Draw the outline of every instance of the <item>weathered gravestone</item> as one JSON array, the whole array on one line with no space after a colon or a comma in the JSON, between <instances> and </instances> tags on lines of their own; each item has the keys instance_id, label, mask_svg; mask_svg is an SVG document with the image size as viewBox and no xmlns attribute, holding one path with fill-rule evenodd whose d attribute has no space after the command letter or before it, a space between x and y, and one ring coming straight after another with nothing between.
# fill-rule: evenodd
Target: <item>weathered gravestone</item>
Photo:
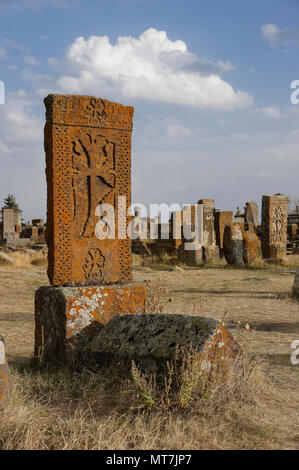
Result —
<instances>
[{"instance_id":1,"label":"weathered gravestone","mask_svg":"<svg viewBox=\"0 0 299 470\"><path fill-rule=\"evenodd\" d=\"M233 212L231 211L221 211L217 210L219 211L215 211L215 228L216 242L219 248L221 254L223 254L223 238L225 226L231 224L233 216Z\"/></svg>"},{"instance_id":2,"label":"weathered gravestone","mask_svg":"<svg viewBox=\"0 0 299 470\"><path fill-rule=\"evenodd\" d=\"M3 207L2 212L2 237L5 239L14 239L15 237L15 209L4 209Z\"/></svg>"},{"instance_id":3,"label":"weathered gravestone","mask_svg":"<svg viewBox=\"0 0 299 470\"><path fill-rule=\"evenodd\" d=\"M146 314L130 316L121 315L113 319L102 329L98 333L85 349L86 360L96 365L110 358L114 359L135 360L141 368L147 372L154 372L163 373L167 368L167 361L171 361L177 353L197 350L200 358L202 371L209 372L214 365L226 357L236 357L243 351L225 325L220 321L211 317L203 317L194 315L172 314Z\"/></svg>"},{"instance_id":4,"label":"weathered gravestone","mask_svg":"<svg viewBox=\"0 0 299 470\"><path fill-rule=\"evenodd\" d=\"M11 376L8 364L7 363L6 355L4 338L0 335L0 410L4 408L6 404L10 394L11 390Z\"/></svg>"},{"instance_id":5,"label":"weathered gravestone","mask_svg":"<svg viewBox=\"0 0 299 470\"><path fill-rule=\"evenodd\" d=\"M121 218L125 228L129 220L128 211L131 201L131 140L133 108L88 96L50 95L44 100L46 108L45 143L47 187L47 221L46 238L48 246L48 277L53 287L42 287L36 293L36 320L35 355L43 354L44 359L63 360L71 358L84 333L90 334L94 326L106 323L114 316L124 311L129 314L145 312L145 287L125 284L132 280L131 241L119 224ZM115 237L100 239L95 234L97 221L96 210L99 204L110 204L115 210ZM119 197L126 198L124 210L119 207Z\"/></svg>"},{"instance_id":6,"label":"weathered gravestone","mask_svg":"<svg viewBox=\"0 0 299 470\"><path fill-rule=\"evenodd\" d=\"M194 266L201 265L203 262L203 205L185 205L183 211L179 212L180 215L177 216L176 223L178 225L182 222L183 231L182 232L182 250L180 254L181 259L188 264ZM176 226L176 231L179 229Z\"/></svg>"},{"instance_id":7,"label":"weathered gravestone","mask_svg":"<svg viewBox=\"0 0 299 470\"><path fill-rule=\"evenodd\" d=\"M182 244L182 239L183 215L183 211L176 211L171 214L170 225L170 233L172 246L176 248L181 246Z\"/></svg>"},{"instance_id":8,"label":"weathered gravestone","mask_svg":"<svg viewBox=\"0 0 299 470\"><path fill-rule=\"evenodd\" d=\"M240 266L244 265L243 252L243 234L239 223L231 223L230 225L226 225L224 230L223 243L223 249L225 258L228 264Z\"/></svg>"},{"instance_id":9,"label":"weathered gravestone","mask_svg":"<svg viewBox=\"0 0 299 470\"><path fill-rule=\"evenodd\" d=\"M276 259L286 257L287 247L287 219L288 199L285 195L277 194L275 195L264 195L262 198L262 250L263 258L269 259L270 258Z\"/></svg>"},{"instance_id":10,"label":"weathered gravestone","mask_svg":"<svg viewBox=\"0 0 299 470\"><path fill-rule=\"evenodd\" d=\"M209 199L205 198L206 199L200 199L197 203L202 205L203 215L203 259L207 262L219 257L219 248L216 244L216 240L214 222L214 218L215 202L213 199Z\"/></svg>"},{"instance_id":11,"label":"weathered gravestone","mask_svg":"<svg viewBox=\"0 0 299 470\"><path fill-rule=\"evenodd\" d=\"M45 99L46 111L45 140L47 184L48 188L47 227L46 235L49 248L49 262L48 273L50 281L53 285L72 285L77 283L87 285L93 283L128 281L132 280L130 240L126 237L100 240L95 237L96 215L96 207L102 202L114 206L116 225L118 221L118 196L126 196L126 211L130 205L131 187L131 137L133 113L134 109L104 100L85 96L72 96L50 95Z\"/></svg>"},{"instance_id":12,"label":"weathered gravestone","mask_svg":"<svg viewBox=\"0 0 299 470\"><path fill-rule=\"evenodd\" d=\"M257 228L258 224L258 204L253 201L249 201L251 202L246 202L245 211L245 218L247 226L247 230L252 231L253 231Z\"/></svg>"},{"instance_id":13,"label":"weathered gravestone","mask_svg":"<svg viewBox=\"0 0 299 470\"><path fill-rule=\"evenodd\" d=\"M253 263L257 256L259 251L259 240L257 234L254 232L249 231L245 231L244 233L243 231L243 258L246 265L249 265Z\"/></svg>"}]
</instances>

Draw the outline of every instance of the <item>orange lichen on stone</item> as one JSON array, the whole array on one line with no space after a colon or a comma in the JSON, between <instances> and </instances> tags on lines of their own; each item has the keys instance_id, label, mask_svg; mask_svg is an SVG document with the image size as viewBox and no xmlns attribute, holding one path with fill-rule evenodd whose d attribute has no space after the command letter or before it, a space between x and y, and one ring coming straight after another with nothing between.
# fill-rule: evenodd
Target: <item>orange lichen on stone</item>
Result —
<instances>
[{"instance_id":1,"label":"orange lichen on stone","mask_svg":"<svg viewBox=\"0 0 299 470\"><path fill-rule=\"evenodd\" d=\"M258 254L259 248L259 241L258 236L253 232L247 231L242 234L243 236L243 256L245 264L248 265L252 263L256 258Z\"/></svg>"},{"instance_id":2,"label":"orange lichen on stone","mask_svg":"<svg viewBox=\"0 0 299 470\"><path fill-rule=\"evenodd\" d=\"M214 334L210 338L206 343L200 355L201 359L205 362L207 370L208 371L216 364L220 361L226 358L235 358L242 354L242 349L228 329L225 324L220 322L217 327Z\"/></svg>"},{"instance_id":3,"label":"orange lichen on stone","mask_svg":"<svg viewBox=\"0 0 299 470\"><path fill-rule=\"evenodd\" d=\"M71 360L83 338L91 339L96 331L116 316L120 314L136 314L145 313L146 290L144 286L138 285L127 285L117 286L108 286L70 287L42 287L37 290L35 296L35 356L42 355L44 361L57 360L62 361Z\"/></svg>"},{"instance_id":4,"label":"orange lichen on stone","mask_svg":"<svg viewBox=\"0 0 299 470\"><path fill-rule=\"evenodd\" d=\"M134 108L124 106L101 99L88 96L64 95L50 95L44 99L46 110L45 141L47 188L47 224L46 237L49 250L48 259L48 274L51 285L93 285L107 283L127 282L132 279L130 239L125 235L123 239L118 238L118 196L126 196L126 213L131 202L131 137ZM95 234L95 229L98 219L95 214L96 208L100 203L113 205L115 212L116 236L112 238L98 239ZM125 213L125 219L128 223L128 217Z\"/></svg>"}]
</instances>

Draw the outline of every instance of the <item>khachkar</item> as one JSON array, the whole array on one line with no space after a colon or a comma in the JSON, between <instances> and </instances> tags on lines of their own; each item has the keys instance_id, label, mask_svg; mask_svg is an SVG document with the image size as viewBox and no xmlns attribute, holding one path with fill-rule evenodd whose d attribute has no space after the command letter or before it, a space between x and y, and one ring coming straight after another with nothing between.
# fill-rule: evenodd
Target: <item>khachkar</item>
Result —
<instances>
[{"instance_id":1,"label":"khachkar","mask_svg":"<svg viewBox=\"0 0 299 470\"><path fill-rule=\"evenodd\" d=\"M263 258L282 258L286 256L287 242L287 219L288 199L285 195L277 194L275 195L266 195L262 197L262 248Z\"/></svg>"},{"instance_id":2,"label":"khachkar","mask_svg":"<svg viewBox=\"0 0 299 470\"><path fill-rule=\"evenodd\" d=\"M43 355L44 360L53 359L64 360L72 357L83 335L92 333L93 329L121 313L143 313L145 308L145 287L128 283L132 280L131 246L129 238L122 228L118 229L119 218L126 226L128 221L127 214L131 199L131 134L134 108L88 96L50 95L44 99L46 110L45 141L47 188L47 225L46 238L48 246L48 276L52 287L42 287L36 292L35 305L36 324L35 341L35 355ZM115 237L100 239L96 237L97 208L101 204L110 204L115 210ZM122 213L118 205L119 200L126 200Z\"/></svg>"},{"instance_id":3,"label":"khachkar","mask_svg":"<svg viewBox=\"0 0 299 470\"><path fill-rule=\"evenodd\" d=\"M216 244L216 238L214 225L214 221L215 201L212 199L205 198L198 201L199 206L201 204L203 208L203 255L205 261L209 261L214 258L219 258L219 248Z\"/></svg>"}]
</instances>

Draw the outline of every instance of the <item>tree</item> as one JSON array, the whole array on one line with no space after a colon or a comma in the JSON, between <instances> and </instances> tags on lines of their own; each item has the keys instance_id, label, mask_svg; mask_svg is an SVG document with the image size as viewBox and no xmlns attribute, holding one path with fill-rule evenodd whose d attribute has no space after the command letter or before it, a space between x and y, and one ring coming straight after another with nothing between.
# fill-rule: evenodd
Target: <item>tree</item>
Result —
<instances>
[{"instance_id":1,"label":"tree","mask_svg":"<svg viewBox=\"0 0 299 470\"><path fill-rule=\"evenodd\" d=\"M8 195L4 200L4 209L19 209L17 210L21 213L23 211L20 211L14 195L12 194L8 194Z\"/></svg>"}]
</instances>

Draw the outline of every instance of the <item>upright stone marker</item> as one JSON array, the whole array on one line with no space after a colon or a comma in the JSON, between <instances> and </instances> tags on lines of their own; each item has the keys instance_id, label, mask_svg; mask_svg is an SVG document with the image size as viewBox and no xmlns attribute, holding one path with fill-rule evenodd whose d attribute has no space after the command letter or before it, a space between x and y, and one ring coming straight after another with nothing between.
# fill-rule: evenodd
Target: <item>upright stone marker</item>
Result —
<instances>
[{"instance_id":1,"label":"upright stone marker","mask_svg":"<svg viewBox=\"0 0 299 470\"><path fill-rule=\"evenodd\" d=\"M72 360L82 344L89 340L95 330L120 313L132 314L145 312L145 289L143 285L125 284L132 279L131 240L118 225L119 218L123 220L125 228L129 220L128 209L131 199L131 140L133 108L88 96L50 95L45 99L46 111L45 142L48 197L47 206L47 228L46 237L49 250L48 276L52 287L41 287L35 294L35 355L41 355L45 361L55 360L61 361ZM110 204L115 210L115 237L100 239L96 237L97 208L101 204ZM127 203L120 209L119 197Z\"/></svg>"},{"instance_id":2,"label":"upright stone marker","mask_svg":"<svg viewBox=\"0 0 299 470\"><path fill-rule=\"evenodd\" d=\"M263 258L282 258L286 256L287 251L287 219L288 199L285 195L277 194L275 195L264 195L262 198L262 248Z\"/></svg>"},{"instance_id":3,"label":"upright stone marker","mask_svg":"<svg viewBox=\"0 0 299 470\"><path fill-rule=\"evenodd\" d=\"M199 199L198 204L203 204L203 244L207 246L216 244L214 225L214 207L215 201L212 199Z\"/></svg>"},{"instance_id":4,"label":"upright stone marker","mask_svg":"<svg viewBox=\"0 0 299 470\"><path fill-rule=\"evenodd\" d=\"M215 201L212 199L205 199L207 198L198 200L198 204L202 204L203 208L203 256L205 261L210 261L214 258L219 258L219 249L216 243L216 239L214 223L214 219Z\"/></svg>"},{"instance_id":5,"label":"upright stone marker","mask_svg":"<svg viewBox=\"0 0 299 470\"><path fill-rule=\"evenodd\" d=\"M2 229L3 233L3 238L6 239L14 239L15 237L15 209L4 209L3 207L2 212L2 217L3 223L2 221L3 227Z\"/></svg>"},{"instance_id":6,"label":"upright stone marker","mask_svg":"<svg viewBox=\"0 0 299 470\"><path fill-rule=\"evenodd\" d=\"M253 201L249 201L251 202L246 202L245 211L245 217L247 226L247 230L253 231L257 228L258 224L258 204Z\"/></svg>"},{"instance_id":7,"label":"upright stone marker","mask_svg":"<svg viewBox=\"0 0 299 470\"><path fill-rule=\"evenodd\" d=\"M106 203L114 206L116 218L116 233L118 228L118 196L126 196L126 211L131 203L131 141L132 123L134 108L87 96L50 95L44 100L46 108L45 142L46 160L46 171L48 190L47 219L47 230L46 234L49 251L48 277L52 285L86 285L107 282L124 282L132 280L130 238L98 240L95 235L95 228L98 219L95 214L97 205Z\"/></svg>"},{"instance_id":8,"label":"upright stone marker","mask_svg":"<svg viewBox=\"0 0 299 470\"><path fill-rule=\"evenodd\" d=\"M233 216L233 212L231 211L216 211L215 214L215 228L216 242L219 247L221 253L223 253L223 242L224 230L226 225L230 225L232 222Z\"/></svg>"}]
</instances>

